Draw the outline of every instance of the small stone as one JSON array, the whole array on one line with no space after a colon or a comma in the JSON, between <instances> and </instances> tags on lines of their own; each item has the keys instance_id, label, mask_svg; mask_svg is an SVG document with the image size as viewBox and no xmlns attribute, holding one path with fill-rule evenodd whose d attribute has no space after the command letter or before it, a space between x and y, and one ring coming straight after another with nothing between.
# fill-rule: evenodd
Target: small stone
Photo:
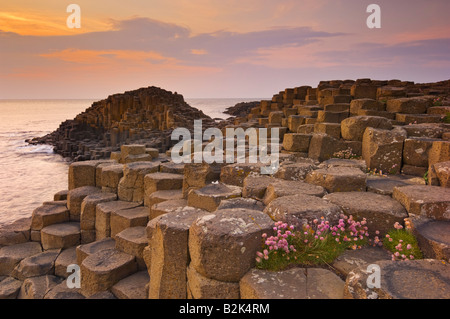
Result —
<instances>
[{"instance_id":1,"label":"small stone","mask_svg":"<svg viewBox=\"0 0 450 319\"><path fill-rule=\"evenodd\" d=\"M378 261L376 264L380 267L381 277L380 288L371 289L367 287L368 277L374 272L369 272L365 269L358 268L350 272L347 278L345 286L344 294L346 298L359 299L445 299L450 299L450 266L437 260L425 259L423 260L387 261Z\"/></svg>"},{"instance_id":2,"label":"small stone","mask_svg":"<svg viewBox=\"0 0 450 319\"><path fill-rule=\"evenodd\" d=\"M0 275L9 276L16 266L24 259L38 254L42 252L42 249L40 244L36 242L28 242L4 247L0 249Z\"/></svg>"},{"instance_id":3,"label":"small stone","mask_svg":"<svg viewBox=\"0 0 450 319\"><path fill-rule=\"evenodd\" d=\"M44 297L44 299L59 300L85 299L85 297L84 296L80 294L80 289L76 288L70 288L67 286L67 282L65 279L63 282L53 287Z\"/></svg>"},{"instance_id":4,"label":"small stone","mask_svg":"<svg viewBox=\"0 0 450 319\"><path fill-rule=\"evenodd\" d=\"M308 174L305 180L308 184L309 183L316 185L321 186L331 193L334 192L352 192L350 191L365 192L366 190L366 182L367 176L359 168L349 167L330 167L332 168L321 169L315 170Z\"/></svg>"},{"instance_id":5,"label":"small stone","mask_svg":"<svg viewBox=\"0 0 450 319\"><path fill-rule=\"evenodd\" d=\"M355 269L359 267L362 269L367 269L368 266L382 260L392 260L392 253L383 248L377 247L372 247L368 246L361 249L352 250L348 250L336 258L332 265L333 268L337 271L343 276L347 277L350 272Z\"/></svg>"},{"instance_id":6,"label":"small stone","mask_svg":"<svg viewBox=\"0 0 450 319\"><path fill-rule=\"evenodd\" d=\"M96 252L84 259L81 265L81 292L84 296L88 297L102 291L106 291L113 287L116 283L134 273L137 271L137 265L134 256L124 253L114 249L109 249Z\"/></svg>"},{"instance_id":7,"label":"small stone","mask_svg":"<svg viewBox=\"0 0 450 319\"><path fill-rule=\"evenodd\" d=\"M46 227L41 230L41 239L42 245L44 250L57 249L65 249L79 245L81 240L80 227L79 223L63 223L61 224L56 224Z\"/></svg>"},{"instance_id":8,"label":"small stone","mask_svg":"<svg viewBox=\"0 0 450 319\"><path fill-rule=\"evenodd\" d=\"M280 197L270 202L270 204L265 208L264 212L274 220L277 221L282 221L295 226L296 229L302 229L303 225L313 221L315 219L319 219L324 218L332 223L336 223L339 219L342 212L341 208L338 206L330 203L318 197L300 194Z\"/></svg>"},{"instance_id":9,"label":"small stone","mask_svg":"<svg viewBox=\"0 0 450 319\"><path fill-rule=\"evenodd\" d=\"M147 299L147 295L145 286L147 285L150 279L149 275L148 275L147 271L142 271L125 278L121 280L113 286L112 285L111 292L119 299L130 299L134 300L141 299Z\"/></svg>"},{"instance_id":10,"label":"small stone","mask_svg":"<svg viewBox=\"0 0 450 319\"><path fill-rule=\"evenodd\" d=\"M81 265L85 258L89 256L98 252L115 248L115 242L116 241L111 238L107 238L88 244L81 245L76 248L77 264Z\"/></svg>"},{"instance_id":11,"label":"small stone","mask_svg":"<svg viewBox=\"0 0 450 319\"><path fill-rule=\"evenodd\" d=\"M102 192L99 188L91 186L86 186L84 187L76 188L69 191L67 199L68 203L68 208L70 212L70 221L80 221L81 210L81 206L83 201L85 197Z\"/></svg>"},{"instance_id":12,"label":"small stone","mask_svg":"<svg viewBox=\"0 0 450 319\"><path fill-rule=\"evenodd\" d=\"M72 247L62 251L57 258L55 262L55 275L59 277L66 278L70 275L70 273L66 271L69 265L77 264L77 260L76 247Z\"/></svg>"},{"instance_id":13,"label":"small stone","mask_svg":"<svg viewBox=\"0 0 450 319\"><path fill-rule=\"evenodd\" d=\"M413 232L418 242L420 248L425 258L427 258L450 261L450 221L438 221L424 217L418 217L410 219Z\"/></svg>"},{"instance_id":14,"label":"small stone","mask_svg":"<svg viewBox=\"0 0 450 319\"><path fill-rule=\"evenodd\" d=\"M325 189L320 186L314 185L301 181L294 181L276 180L268 186L265 195L263 199L263 204L268 205L274 200L281 197L299 194L301 194L319 197L323 197L325 194Z\"/></svg>"},{"instance_id":15,"label":"small stone","mask_svg":"<svg viewBox=\"0 0 450 319\"><path fill-rule=\"evenodd\" d=\"M22 285L22 282L11 277L7 277L7 278L1 281L0 284L0 299L16 299L17 295L18 295Z\"/></svg>"},{"instance_id":16,"label":"small stone","mask_svg":"<svg viewBox=\"0 0 450 319\"><path fill-rule=\"evenodd\" d=\"M32 217L31 230L40 230L44 227L70 221L70 215L69 211L66 206L54 205L44 205L37 208L33 211Z\"/></svg>"},{"instance_id":17,"label":"small stone","mask_svg":"<svg viewBox=\"0 0 450 319\"><path fill-rule=\"evenodd\" d=\"M253 210L262 211L264 210L264 204L260 201L254 199L248 198L231 198L233 199L222 200L219 205L217 209L218 210L226 209L241 208Z\"/></svg>"},{"instance_id":18,"label":"small stone","mask_svg":"<svg viewBox=\"0 0 450 319\"><path fill-rule=\"evenodd\" d=\"M43 252L24 259L16 266L11 275L12 276L20 280L24 280L27 278L46 275L53 275L54 273L55 261L59 254L61 250L49 250L44 252Z\"/></svg>"},{"instance_id":19,"label":"small stone","mask_svg":"<svg viewBox=\"0 0 450 319\"><path fill-rule=\"evenodd\" d=\"M393 198L400 202L407 210L410 216L422 216L439 220L450 220L450 192L448 189L435 186L415 185L408 185L410 186L395 187L393 193Z\"/></svg>"},{"instance_id":20,"label":"small stone","mask_svg":"<svg viewBox=\"0 0 450 319\"><path fill-rule=\"evenodd\" d=\"M206 210L211 212L216 210L222 200L239 197L241 197L242 193L241 187L231 185L217 184L211 184L200 189L194 190L188 195L188 205L197 208Z\"/></svg>"},{"instance_id":21,"label":"small stone","mask_svg":"<svg viewBox=\"0 0 450 319\"><path fill-rule=\"evenodd\" d=\"M122 210L113 211L110 218L111 230L111 237L114 238L117 234L125 229L132 227L142 226L146 226L148 222L149 218L149 209L146 207L139 207L135 208Z\"/></svg>"},{"instance_id":22,"label":"small stone","mask_svg":"<svg viewBox=\"0 0 450 319\"><path fill-rule=\"evenodd\" d=\"M22 285L19 293L17 299L44 299L44 297L52 288L61 283L62 280L60 278L50 275L46 275L44 276L40 276L31 278L27 278Z\"/></svg>"},{"instance_id":23,"label":"small stone","mask_svg":"<svg viewBox=\"0 0 450 319\"><path fill-rule=\"evenodd\" d=\"M191 295L191 299L240 299L240 287L238 282L226 282L210 279L205 277L201 275L191 267L188 267L187 271L187 275L188 285Z\"/></svg>"}]
</instances>

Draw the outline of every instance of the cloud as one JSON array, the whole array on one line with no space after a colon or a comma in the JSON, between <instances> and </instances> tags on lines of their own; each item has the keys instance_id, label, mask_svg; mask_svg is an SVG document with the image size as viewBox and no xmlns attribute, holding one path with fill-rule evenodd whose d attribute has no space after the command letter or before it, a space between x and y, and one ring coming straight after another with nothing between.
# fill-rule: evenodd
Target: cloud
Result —
<instances>
[{"instance_id":1,"label":"cloud","mask_svg":"<svg viewBox=\"0 0 450 319\"><path fill-rule=\"evenodd\" d=\"M134 18L121 21L111 20L112 30L68 36L22 36L17 34L1 32L0 37L6 48L6 52L29 52L30 55L61 58L61 54L75 48L82 51L110 51L126 49L132 51L155 52L165 57L176 59L188 65L206 65L230 63L250 54L256 54L260 48L291 46L302 46L322 38L335 37L343 34L315 31L307 27L279 27L261 31L242 33L219 30L215 32L193 35L188 28L147 18ZM60 52L59 56L56 52Z\"/></svg>"}]
</instances>

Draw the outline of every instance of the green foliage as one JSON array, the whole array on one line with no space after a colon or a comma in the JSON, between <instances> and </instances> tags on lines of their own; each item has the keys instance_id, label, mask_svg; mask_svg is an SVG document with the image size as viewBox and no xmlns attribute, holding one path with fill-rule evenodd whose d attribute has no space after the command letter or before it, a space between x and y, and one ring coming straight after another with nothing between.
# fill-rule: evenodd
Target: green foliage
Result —
<instances>
[{"instance_id":1,"label":"green foliage","mask_svg":"<svg viewBox=\"0 0 450 319\"><path fill-rule=\"evenodd\" d=\"M410 230L409 223L407 223L407 229L403 229L403 227L397 223L394 226L395 229L390 231L383 240L383 246L394 254L392 256L393 260L423 259L422 253L418 245L417 241L415 237Z\"/></svg>"},{"instance_id":2,"label":"green foliage","mask_svg":"<svg viewBox=\"0 0 450 319\"><path fill-rule=\"evenodd\" d=\"M447 112L445 117L444 118L444 123L446 123L450 124L450 112Z\"/></svg>"},{"instance_id":3,"label":"green foliage","mask_svg":"<svg viewBox=\"0 0 450 319\"><path fill-rule=\"evenodd\" d=\"M347 249L359 249L368 243L368 234L365 220L358 222L354 221L352 217L343 216L337 225L333 226L322 219L320 224L318 220L304 226L302 230L298 231L294 231L294 227L282 222L277 222L274 228L274 236L263 235L264 243L261 252L257 252L257 268L273 271L279 271L294 265L313 266L317 265L330 264Z\"/></svg>"}]
</instances>

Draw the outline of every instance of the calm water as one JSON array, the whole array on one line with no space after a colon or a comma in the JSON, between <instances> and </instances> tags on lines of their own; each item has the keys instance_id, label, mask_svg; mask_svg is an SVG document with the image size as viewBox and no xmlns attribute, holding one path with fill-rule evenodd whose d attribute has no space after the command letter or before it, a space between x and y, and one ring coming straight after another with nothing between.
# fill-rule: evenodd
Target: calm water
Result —
<instances>
[{"instance_id":1,"label":"calm water","mask_svg":"<svg viewBox=\"0 0 450 319\"><path fill-rule=\"evenodd\" d=\"M91 105L94 100L0 100L0 112L1 116L0 127L0 225L9 223L20 218L31 216L32 211L46 201L52 200L55 193L61 190L67 189L68 179L67 181L68 164L61 156L54 154L51 146L43 145L34 146L24 143L26 139L45 135L55 130L64 120L73 118ZM228 118L221 111L240 102L261 100L261 98L253 99L186 99L187 103L201 110L206 114L214 118Z\"/></svg>"}]
</instances>

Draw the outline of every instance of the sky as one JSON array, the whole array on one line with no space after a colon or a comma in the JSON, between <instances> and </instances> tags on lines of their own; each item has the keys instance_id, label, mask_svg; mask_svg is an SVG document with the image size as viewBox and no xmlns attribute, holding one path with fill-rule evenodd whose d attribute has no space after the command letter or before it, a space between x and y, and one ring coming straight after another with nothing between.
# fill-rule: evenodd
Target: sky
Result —
<instances>
[{"instance_id":1,"label":"sky","mask_svg":"<svg viewBox=\"0 0 450 319\"><path fill-rule=\"evenodd\" d=\"M156 86L183 94L185 98L238 98L269 97L286 88L307 85L315 86L323 80L370 78L379 80L398 79L424 83L450 79L450 0L278 0L129 0L125 1L87 0L0 0L0 99L59 99L104 98L109 95L148 86ZM378 4L381 10L381 28L369 29L366 23L368 17L367 6L373 3ZM81 8L81 27L69 29L66 22L71 13L66 10L72 2Z\"/></svg>"}]
</instances>

